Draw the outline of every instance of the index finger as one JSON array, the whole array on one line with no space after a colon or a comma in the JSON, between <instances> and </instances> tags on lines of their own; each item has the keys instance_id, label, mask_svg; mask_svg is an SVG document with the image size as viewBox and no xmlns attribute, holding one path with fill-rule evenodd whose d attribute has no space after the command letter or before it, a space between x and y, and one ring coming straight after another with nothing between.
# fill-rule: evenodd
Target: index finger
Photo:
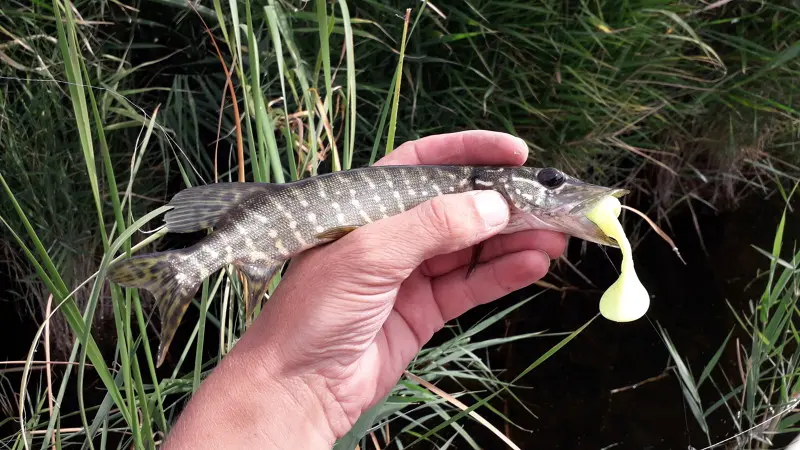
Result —
<instances>
[{"instance_id":1,"label":"index finger","mask_svg":"<svg viewBox=\"0 0 800 450\"><path fill-rule=\"evenodd\" d=\"M465 165L521 165L526 161L528 154L527 144L521 139L506 133L482 130L471 130L460 132L428 136L417 140L404 143L391 153L375 163L375 165L435 165L442 164Z\"/></svg>"}]
</instances>

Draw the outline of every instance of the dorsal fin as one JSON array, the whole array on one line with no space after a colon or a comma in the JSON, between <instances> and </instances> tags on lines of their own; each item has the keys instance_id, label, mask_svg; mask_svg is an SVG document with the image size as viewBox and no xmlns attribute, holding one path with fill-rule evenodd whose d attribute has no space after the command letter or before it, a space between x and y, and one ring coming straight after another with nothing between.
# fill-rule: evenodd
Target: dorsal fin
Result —
<instances>
[{"instance_id":1,"label":"dorsal fin","mask_svg":"<svg viewBox=\"0 0 800 450\"><path fill-rule=\"evenodd\" d=\"M275 185L267 183L239 182L225 182L198 186L185 189L176 194L168 204L175 207L166 213L164 220L170 232L186 233L214 227L223 216L232 208L259 192L265 192Z\"/></svg>"}]
</instances>

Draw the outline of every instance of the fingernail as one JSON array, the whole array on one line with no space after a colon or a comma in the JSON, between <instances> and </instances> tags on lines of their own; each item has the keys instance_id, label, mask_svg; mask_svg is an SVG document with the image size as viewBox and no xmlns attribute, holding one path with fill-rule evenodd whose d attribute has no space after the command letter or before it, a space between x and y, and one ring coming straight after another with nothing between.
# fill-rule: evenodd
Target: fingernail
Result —
<instances>
[{"instance_id":1,"label":"fingernail","mask_svg":"<svg viewBox=\"0 0 800 450\"><path fill-rule=\"evenodd\" d=\"M544 255L548 262L548 266L549 268L552 264L552 259L549 254L545 251L541 249L536 249L536 251L537 251Z\"/></svg>"},{"instance_id":2,"label":"fingernail","mask_svg":"<svg viewBox=\"0 0 800 450\"><path fill-rule=\"evenodd\" d=\"M505 223L509 215L508 205L500 194L494 191L478 191L474 198L476 209L485 222L490 227L495 227Z\"/></svg>"}]
</instances>

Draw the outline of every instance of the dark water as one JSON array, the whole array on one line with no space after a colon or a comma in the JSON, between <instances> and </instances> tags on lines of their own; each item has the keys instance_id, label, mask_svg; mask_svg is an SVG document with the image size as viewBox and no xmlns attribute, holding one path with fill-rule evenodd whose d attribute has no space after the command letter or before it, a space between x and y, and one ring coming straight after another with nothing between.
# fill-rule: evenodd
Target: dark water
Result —
<instances>
[{"instance_id":1,"label":"dark water","mask_svg":"<svg viewBox=\"0 0 800 450\"><path fill-rule=\"evenodd\" d=\"M758 280L746 289L758 271L768 268L768 260L756 252L750 244L769 249L784 205L780 200L765 201L755 196L744 202L738 210L720 214L702 213L700 220L708 255L703 253L691 218L686 212L673 217L671 233L689 264L683 267L666 244L653 234L633 252L640 279L654 297L646 319L627 324L614 323L599 317L583 333L520 381L528 388L515 391L539 418L533 418L511 398L507 415L530 432L510 427L510 437L524 448L571 449L683 449L710 445L685 403L677 377L670 370L664 377L615 394L610 392L664 374L669 356L654 324L661 324L697 377L731 330L747 344L750 336L741 332L725 300L739 312L748 311L747 302L758 298L766 285ZM562 332L577 329L596 314L600 293L543 294L517 311L509 322L488 332L493 337L543 330ZM518 342L492 353L494 366L508 369L505 379L510 381L562 338L554 337ZM569 250L573 262L582 260L581 271L602 288L616 280L616 273L601 249L592 245L582 258L577 244ZM709 418L713 443L732 434L728 412L723 408ZM735 349L730 342L719 364L729 374L737 374ZM486 448L501 448L503 443L476 424L469 429L481 435ZM784 244L790 248L800 236L800 222L788 223ZM720 399L715 389L707 382L700 390L705 408ZM531 289L513 294L495 304L503 308L537 290ZM471 319L487 313L487 308L470 313ZM611 259L619 265L619 253L609 252ZM579 286L584 282L575 275L568 279ZM497 417L492 423L503 423ZM486 418L491 414L483 409Z\"/></svg>"}]
</instances>

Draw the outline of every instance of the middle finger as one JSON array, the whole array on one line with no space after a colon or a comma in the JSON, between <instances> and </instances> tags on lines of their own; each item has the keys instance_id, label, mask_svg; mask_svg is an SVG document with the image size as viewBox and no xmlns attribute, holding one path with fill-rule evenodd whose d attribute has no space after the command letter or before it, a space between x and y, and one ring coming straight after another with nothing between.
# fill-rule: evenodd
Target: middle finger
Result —
<instances>
[{"instance_id":1,"label":"middle finger","mask_svg":"<svg viewBox=\"0 0 800 450\"><path fill-rule=\"evenodd\" d=\"M566 240L563 234L547 230L527 230L507 235L497 235L485 241L480 255L479 262L483 263L507 254L521 252L527 250L542 250L553 260L558 258L564 251L566 244ZM473 247L454 252L436 256L425 261L420 269L423 274L430 277L436 277L452 271L460 267L468 265L472 257Z\"/></svg>"}]
</instances>

